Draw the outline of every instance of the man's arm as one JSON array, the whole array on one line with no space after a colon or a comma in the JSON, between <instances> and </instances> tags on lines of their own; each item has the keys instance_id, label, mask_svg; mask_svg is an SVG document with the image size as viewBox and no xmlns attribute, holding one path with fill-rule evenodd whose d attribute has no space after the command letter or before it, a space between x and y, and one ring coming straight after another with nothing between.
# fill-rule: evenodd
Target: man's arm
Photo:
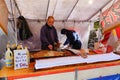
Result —
<instances>
[{"instance_id":1,"label":"man's arm","mask_svg":"<svg viewBox=\"0 0 120 80\"><path fill-rule=\"evenodd\" d=\"M67 38L63 45L68 45L66 44L70 43L68 38Z\"/></svg>"},{"instance_id":2,"label":"man's arm","mask_svg":"<svg viewBox=\"0 0 120 80\"><path fill-rule=\"evenodd\" d=\"M46 33L46 29L45 28L41 28L40 37L41 42L47 44L45 45L49 45L49 43L47 39Z\"/></svg>"},{"instance_id":3,"label":"man's arm","mask_svg":"<svg viewBox=\"0 0 120 80\"><path fill-rule=\"evenodd\" d=\"M57 31L54 26L54 32L55 42L58 43L59 43L57 32Z\"/></svg>"}]
</instances>

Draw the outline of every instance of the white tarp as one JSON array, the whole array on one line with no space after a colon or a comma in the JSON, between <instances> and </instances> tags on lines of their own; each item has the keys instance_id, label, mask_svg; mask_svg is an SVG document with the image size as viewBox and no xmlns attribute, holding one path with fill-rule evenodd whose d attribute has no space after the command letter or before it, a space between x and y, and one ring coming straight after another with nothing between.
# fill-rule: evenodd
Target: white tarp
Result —
<instances>
[{"instance_id":1,"label":"white tarp","mask_svg":"<svg viewBox=\"0 0 120 80\"><path fill-rule=\"evenodd\" d=\"M57 58L45 59L41 60L43 59L37 60L35 62L35 69L39 69L48 68L59 66L71 65L75 64L88 63L102 62L107 61L119 60L120 58L120 56L116 54L115 55L112 51L111 53L103 54L90 55L89 54L87 58L82 58L81 56L77 56L63 57Z\"/></svg>"}]
</instances>

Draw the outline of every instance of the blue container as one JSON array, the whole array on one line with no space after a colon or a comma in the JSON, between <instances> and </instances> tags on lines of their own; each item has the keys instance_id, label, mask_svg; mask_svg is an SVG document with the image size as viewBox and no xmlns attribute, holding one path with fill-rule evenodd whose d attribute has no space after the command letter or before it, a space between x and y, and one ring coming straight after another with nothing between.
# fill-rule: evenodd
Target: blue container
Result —
<instances>
[{"instance_id":1,"label":"blue container","mask_svg":"<svg viewBox=\"0 0 120 80\"><path fill-rule=\"evenodd\" d=\"M96 77L98 78L87 79L90 80L120 80L120 74L116 74L114 75L104 76Z\"/></svg>"}]
</instances>

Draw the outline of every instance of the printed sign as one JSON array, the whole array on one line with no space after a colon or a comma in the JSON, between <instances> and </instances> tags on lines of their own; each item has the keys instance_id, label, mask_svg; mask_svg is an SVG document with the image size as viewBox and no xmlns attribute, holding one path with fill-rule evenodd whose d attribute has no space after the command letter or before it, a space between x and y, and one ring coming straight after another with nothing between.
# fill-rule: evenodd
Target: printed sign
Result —
<instances>
[{"instance_id":1,"label":"printed sign","mask_svg":"<svg viewBox=\"0 0 120 80\"><path fill-rule=\"evenodd\" d=\"M28 68L27 55L26 50L14 50L14 67L15 71L17 69L25 68Z\"/></svg>"}]
</instances>

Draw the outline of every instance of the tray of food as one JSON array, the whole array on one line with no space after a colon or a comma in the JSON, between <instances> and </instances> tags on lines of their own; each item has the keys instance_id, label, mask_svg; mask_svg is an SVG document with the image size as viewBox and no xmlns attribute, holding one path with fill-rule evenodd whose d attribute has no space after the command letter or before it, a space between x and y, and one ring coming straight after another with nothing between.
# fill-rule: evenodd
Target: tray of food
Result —
<instances>
[{"instance_id":1,"label":"tray of food","mask_svg":"<svg viewBox=\"0 0 120 80\"><path fill-rule=\"evenodd\" d=\"M32 59L45 58L60 57L68 56L77 55L72 52L67 50L58 51L54 51L50 50L52 51L48 50L41 50L41 51L33 53L30 54L30 56Z\"/></svg>"}]
</instances>

